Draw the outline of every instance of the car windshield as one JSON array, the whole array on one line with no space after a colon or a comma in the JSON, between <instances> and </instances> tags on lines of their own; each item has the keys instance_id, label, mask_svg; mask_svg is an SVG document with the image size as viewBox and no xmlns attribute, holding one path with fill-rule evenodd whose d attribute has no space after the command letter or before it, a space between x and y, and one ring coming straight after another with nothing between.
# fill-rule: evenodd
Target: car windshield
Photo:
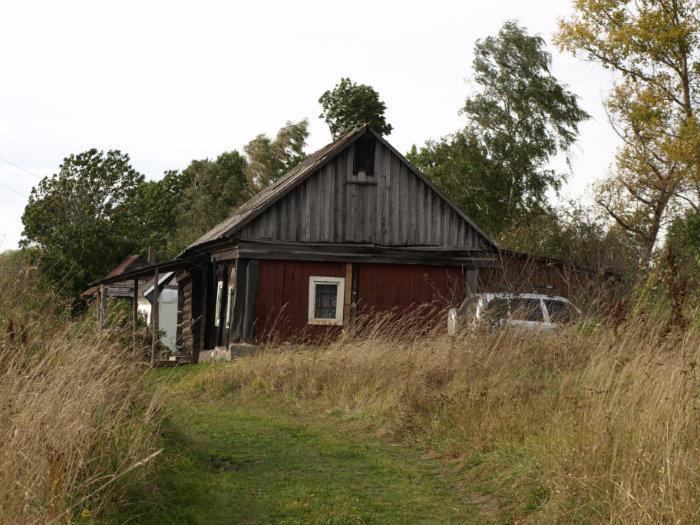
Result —
<instances>
[{"instance_id":1,"label":"car windshield","mask_svg":"<svg viewBox=\"0 0 700 525\"><path fill-rule=\"evenodd\" d=\"M576 313L573 307L570 303L563 301L546 299L545 303L550 319L551 323L561 323L563 324L571 322L575 319Z\"/></svg>"},{"instance_id":2,"label":"car windshield","mask_svg":"<svg viewBox=\"0 0 700 525\"><path fill-rule=\"evenodd\" d=\"M519 298L513 298L510 302L510 314L511 320L530 321L540 322L544 321L540 301L539 299Z\"/></svg>"}]
</instances>

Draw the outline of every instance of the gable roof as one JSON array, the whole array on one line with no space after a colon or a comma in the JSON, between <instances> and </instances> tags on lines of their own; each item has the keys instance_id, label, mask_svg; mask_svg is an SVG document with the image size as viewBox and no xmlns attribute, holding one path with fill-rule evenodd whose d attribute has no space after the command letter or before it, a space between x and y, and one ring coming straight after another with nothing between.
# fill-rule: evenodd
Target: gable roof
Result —
<instances>
[{"instance_id":1,"label":"gable roof","mask_svg":"<svg viewBox=\"0 0 700 525\"><path fill-rule=\"evenodd\" d=\"M498 248L494 240L468 218L462 210L447 197L400 153L382 137L366 124L349 132L305 158L303 161L274 183L264 189L236 209L233 215L210 230L185 249L181 255L200 246L230 237L263 212L268 209L337 155L341 153L347 146L366 133L370 133L402 161L414 175L418 177L494 248Z\"/></svg>"},{"instance_id":2,"label":"gable roof","mask_svg":"<svg viewBox=\"0 0 700 525\"><path fill-rule=\"evenodd\" d=\"M105 279L118 276L126 272L134 270L138 270L149 266L148 260L137 254L133 255L130 255L125 258L105 276ZM93 296L98 290L100 286L94 285L81 293L81 297L86 298Z\"/></svg>"},{"instance_id":3,"label":"gable roof","mask_svg":"<svg viewBox=\"0 0 700 525\"><path fill-rule=\"evenodd\" d=\"M158 282L158 286L161 291L165 288L172 288L177 289L177 283L172 283L172 281L175 276L175 272L171 271L160 275ZM144 290L142 294L149 302L152 302L152 297L154 289L154 279L150 279L144 286Z\"/></svg>"}]
</instances>

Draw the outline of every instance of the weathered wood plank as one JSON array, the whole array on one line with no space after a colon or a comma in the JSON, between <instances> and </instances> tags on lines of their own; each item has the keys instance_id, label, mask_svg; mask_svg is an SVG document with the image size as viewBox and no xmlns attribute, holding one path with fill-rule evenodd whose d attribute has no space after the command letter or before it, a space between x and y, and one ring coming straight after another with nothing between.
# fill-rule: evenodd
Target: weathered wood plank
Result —
<instances>
[{"instance_id":1,"label":"weathered wood plank","mask_svg":"<svg viewBox=\"0 0 700 525\"><path fill-rule=\"evenodd\" d=\"M481 253L466 253L461 250L410 249L404 248L390 248L352 244L334 245L323 247L314 244L300 243L294 246L277 243L252 243L242 248L242 256L258 259L277 260L335 261L348 262L371 262L438 265L451 264L459 265L490 266L496 265L497 261L493 254Z\"/></svg>"},{"instance_id":2,"label":"weathered wood plank","mask_svg":"<svg viewBox=\"0 0 700 525\"><path fill-rule=\"evenodd\" d=\"M343 313L343 324L347 327L350 320L351 307L352 301L352 293L353 271L353 267L352 263L346 263L345 268L344 298Z\"/></svg>"},{"instance_id":3,"label":"weathered wood plank","mask_svg":"<svg viewBox=\"0 0 700 525\"><path fill-rule=\"evenodd\" d=\"M391 225L392 220L391 215L392 206L391 191L392 180L391 165L391 159L392 157L387 149L382 146L381 148L382 154L382 167L383 171L382 175L384 179L384 200L383 204L384 208L382 214L383 225L382 240L382 245L391 245L390 239Z\"/></svg>"},{"instance_id":4,"label":"weathered wood plank","mask_svg":"<svg viewBox=\"0 0 700 525\"><path fill-rule=\"evenodd\" d=\"M435 192L433 188L412 171L391 149L378 142L375 151L374 174L362 185L351 177L353 163L353 148L352 144L300 184L269 209L261 213L242 230L238 239L258 239L285 242L337 242L370 243L387 246L460 246L466 249L475 248L483 242L481 235Z\"/></svg>"},{"instance_id":5,"label":"weathered wood plank","mask_svg":"<svg viewBox=\"0 0 700 525\"><path fill-rule=\"evenodd\" d=\"M154 270L153 287L153 292L151 308L151 335L152 339L151 343L151 366L155 367L157 356L157 347L159 340L159 298L160 294L159 279L159 270L157 265ZM151 260L151 264L155 264L155 260Z\"/></svg>"},{"instance_id":6,"label":"weathered wood plank","mask_svg":"<svg viewBox=\"0 0 700 525\"><path fill-rule=\"evenodd\" d=\"M345 187L346 185L344 176L346 172L341 167L341 163L337 160L333 162L334 170L334 174L336 197L335 203L337 211L334 220L334 231L333 242L341 242L344 237L344 221L346 216L345 205Z\"/></svg>"},{"instance_id":7,"label":"weathered wood plank","mask_svg":"<svg viewBox=\"0 0 700 525\"><path fill-rule=\"evenodd\" d=\"M400 216L400 192L401 182L399 160L393 156L391 157L392 189L391 193L392 205L392 223L390 243L392 245L401 245L402 243L400 239Z\"/></svg>"},{"instance_id":8,"label":"weathered wood plank","mask_svg":"<svg viewBox=\"0 0 700 525\"><path fill-rule=\"evenodd\" d=\"M398 163L401 183L400 188L400 234L399 243L403 245L409 244L408 240L409 234L409 228L411 219L411 215L413 215L414 208L412 208L413 202L409 200L408 186L410 185L408 170L404 163Z\"/></svg>"}]
</instances>

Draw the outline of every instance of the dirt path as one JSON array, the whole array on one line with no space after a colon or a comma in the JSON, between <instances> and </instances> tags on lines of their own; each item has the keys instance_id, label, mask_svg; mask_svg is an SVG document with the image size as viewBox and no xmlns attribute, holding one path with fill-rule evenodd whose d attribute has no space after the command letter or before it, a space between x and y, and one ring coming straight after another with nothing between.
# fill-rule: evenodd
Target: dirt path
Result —
<instances>
[{"instance_id":1,"label":"dirt path","mask_svg":"<svg viewBox=\"0 0 700 525\"><path fill-rule=\"evenodd\" d=\"M241 406L234 398L214 401L180 400L175 402L165 432L165 452L155 485L144 488L147 493L129 508L134 523L209 524L260 523L272 524L437 523L479 523L473 507L460 494L456 483L438 462L420 457L418 452L386 443L374 438L341 432L330 425L304 422L277 409L255 406ZM118 522L131 517L120 516Z\"/></svg>"}]
</instances>

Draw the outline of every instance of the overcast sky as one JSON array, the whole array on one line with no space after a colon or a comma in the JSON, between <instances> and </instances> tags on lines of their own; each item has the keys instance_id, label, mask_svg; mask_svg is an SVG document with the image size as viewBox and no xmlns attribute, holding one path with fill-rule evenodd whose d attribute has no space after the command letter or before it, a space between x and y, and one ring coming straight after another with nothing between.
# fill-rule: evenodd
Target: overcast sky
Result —
<instances>
[{"instance_id":1,"label":"overcast sky","mask_svg":"<svg viewBox=\"0 0 700 525\"><path fill-rule=\"evenodd\" d=\"M91 148L118 149L129 154L136 169L150 179L159 179L165 169L182 169L194 158L214 157L226 150L239 149L259 132L273 134L285 121L310 118L309 152L327 143L331 137L319 114L318 96L345 75L376 88L388 107L388 119L395 129L387 139L404 153L411 145L455 131L465 123L457 113L470 89L472 50L476 39L495 34L506 19L515 19L550 43L559 18L570 12L569 0L412 1L394 2L361 1L347 2L273 1L235 2L122 1L118 2L35 1L17 2L7 0L0 5L0 169L0 251L16 247L21 234L21 215L31 188L41 177L55 172L64 156ZM580 96L582 106L594 117L582 127L581 137L573 152L572 173L563 197L590 199L590 184L607 173L617 143L602 111L602 101L611 83L610 75L599 67L560 53L551 45L554 74Z\"/></svg>"}]
</instances>

